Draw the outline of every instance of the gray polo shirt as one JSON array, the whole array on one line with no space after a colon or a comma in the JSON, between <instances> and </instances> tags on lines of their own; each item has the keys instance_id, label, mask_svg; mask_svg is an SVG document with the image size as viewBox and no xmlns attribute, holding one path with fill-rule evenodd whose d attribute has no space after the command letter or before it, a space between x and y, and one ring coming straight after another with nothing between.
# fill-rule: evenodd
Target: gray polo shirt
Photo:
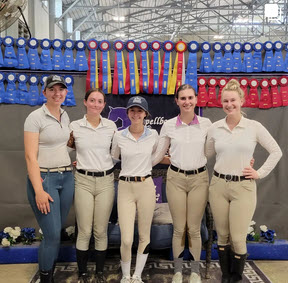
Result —
<instances>
[{"instance_id":1,"label":"gray polo shirt","mask_svg":"<svg viewBox=\"0 0 288 283\"><path fill-rule=\"evenodd\" d=\"M71 163L70 157L67 148L67 142L69 138L70 134L69 125L70 121L67 113L61 108L61 117L60 122L51 114L45 104L42 107L32 112L26 119L24 126L24 131L30 132L39 133L39 139L38 162L39 166L45 168L52 168L56 167L69 166Z\"/></svg>"}]
</instances>

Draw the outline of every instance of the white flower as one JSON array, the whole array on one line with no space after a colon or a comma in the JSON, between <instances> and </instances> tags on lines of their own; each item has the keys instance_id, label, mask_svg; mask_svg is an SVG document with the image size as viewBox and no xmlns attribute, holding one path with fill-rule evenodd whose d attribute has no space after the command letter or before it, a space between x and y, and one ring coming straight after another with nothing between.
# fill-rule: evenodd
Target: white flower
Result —
<instances>
[{"instance_id":1,"label":"white flower","mask_svg":"<svg viewBox=\"0 0 288 283\"><path fill-rule=\"evenodd\" d=\"M42 236L43 234L43 233L40 227L39 232Z\"/></svg>"},{"instance_id":2,"label":"white flower","mask_svg":"<svg viewBox=\"0 0 288 283\"><path fill-rule=\"evenodd\" d=\"M10 244L9 240L8 240L5 238L3 238L1 243L3 247L7 247L11 245Z\"/></svg>"},{"instance_id":3,"label":"white flower","mask_svg":"<svg viewBox=\"0 0 288 283\"><path fill-rule=\"evenodd\" d=\"M67 232L68 236L70 236L75 233L75 226L70 226L66 228L65 231Z\"/></svg>"},{"instance_id":4,"label":"white flower","mask_svg":"<svg viewBox=\"0 0 288 283\"><path fill-rule=\"evenodd\" d=\"M248 228L247 234L251 234L254 230L254 228L250 226Z\"/></svg>"},{"instance_id":5,"label":"white flower","mask_svg":"<svg viewBox=\"0 0 288 283\"><path fill-rule=\"evenodd\" d=\"M253 219L250 223L250 226L252 226L256 224L256 223Z\"/></svg>"},{"instance_id":6,"label":"white flower","mask_svg":"<svg viewBox=\"0 0 288 283\"><path fill-rule=\"evenodd\" d=\"M250 232L251 236L255 236L255 232L251 232L251 234Z\"/></svg>"},{"instance_id":7,"label":"white flower","mask_svg":"<svg viewBox=\"0 0 288 283\"><path fill-rule=\"evenodd\" d=\"M12 237L14 241L15 240L18 238L19 235L20 237L21 231L12 229L9 233L10 237Z\"/></svg>"},{"instance_id":8,"label":"white flower","mask_svg":"<svg viewBox=\"0 0 288 283\"><path fill-rule=\"evenodd\" d=\"M7 227L4 229L4 233L9 233L13 230L12 227Z\"/></svg>"},{"instance_id":9,"label":"white flower","mask_svg":"<svg viewBox=\"0 0 288 283\"><path fill-rule=\"evenodd\" d=\"M260 230L264 232L267 232L268 229L266 225L260 225Z\"/></svg>"},{"instance_id":10,"label":"white flower","mask_svg":"<svg viewBox=\"0 0 288 283\"><path fill-rule=\"evenodd\" d=\"M18 226L17 226L13 229L19 231L21 232L21 228Z\"/></svg>"}]
</instances>

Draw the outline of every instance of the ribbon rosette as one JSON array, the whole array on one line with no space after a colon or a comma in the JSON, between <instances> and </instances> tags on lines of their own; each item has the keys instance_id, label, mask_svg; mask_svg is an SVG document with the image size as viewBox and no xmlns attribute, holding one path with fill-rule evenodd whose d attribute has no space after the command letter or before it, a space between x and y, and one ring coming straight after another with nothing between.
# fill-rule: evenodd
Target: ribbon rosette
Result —
<instances>
[{"instance_id":1,"label":"ribbon rosette","mask_svg":"<svg viewBox=\"0 0 288 283\"><path fill-rule=\"evenodd\" d=\"M253 58L253 72L261 72L262 68L262 55L261 53L263 49L263 47L262 43L258 42L256 42L253 46L254 51Z\"/></svg>"},{"instance_id":2,"label":"ribbon rosette","mask_svg":"<svg viewBox=\"0 0 288 283\"><path fill-rule=\"evenodd\" d=\"M163 48L164 52L162 62L160 74L159 83L159 93L166 94L174 94L174 93L170 86L172 81L172 58L171 54L174 49L174 43L171 41L165 41L163 44Z\"/></svg>"},{"instance_id":3,"label":"ribbon rosette","mask_svg":"<svg viewBox=\"0 0 288 283\"><path fill-rule=\"evenodd\" d=\"M86 45L85 41L81 40L77 40L75 44L75 49L77 50L75 64L75 70L80 71L87 71L88 69L88 65L85 53Z\"/></svg>"},{"instance_id":4,"label":"ribbon rosette","mask_svg":"<svg viewBox=\"0 0 288 283\"><path fill-rule=\"evenodd\" d=\"M217 101L218 107L222 107L222 103L221 98L223 88L226 86L228 80L225 78L220 78L218 81L219 89Z\"/></svg>"},{"instance_id":5,"label":"ribbon rosette","mask_svg":"<svg viewBox=\"0 0 288 283\"><path fill-rule=\"evenodd\" d=\"M28 103L31 107L32 106L38 105L39 94L38 83L39 81L37 76L33 75L31 75L28 80L29 84L30 84L29 93Z\"/></svg>"},{"instance_id":6,"label":"ribbon rosette","mask_svg":"<svg viewBox=\"0 0 288 283\"><path fill-rule=\"evenodd\" d=\"M241 57L242 45L240 42L235 42L233 45L233 72L238 72L242 71L242 61Z\"/></svg>"},{"instance_id":7,"label":"ribbon rosette","mask_svg":"<svg viewBox=\"0 0 288 283\"><path fill-rule=\"evenodd\" d=\"M29 69L30 67L27 54L25 49L26 43L26 39L22 37L19 37L16 42L17 48L18 46L17 58L18 64L17 68L20 69Z\"/></svg>"},{"instance_id":8,"label":"ribbon rosette","mask_svg":"<svg viewBox=\"0 0 288 283\"><path fill-rule=\"evenodd\" d=\"M35 70L40 69L40 61L37 49L39 45L39 43L37 39L35 38L30 38L28 41L28 45L29 49L28 52L28 56L30 67L30 69Z\"/></svg>"},{"instance_id":9,"label":"ribbon rosette","mask_svg":"<svg viewBox=\"0 0 288 283\"><path fill-rule=\"evenodd\" d=\"M197 94L197 53L200 49L200 45L195 41L190 41L188 44L188 49L189 53L188 62L186 73L186 78L185 83L191 85L195 90Z\"/></svg>"},{"instance_id":10,"label":"ribbon rosette","mask_svg":"<svg viewBox=\"0 0 288 283\"><path fill-rule=\"evenodd\" d=\"M258 108L259 106L259 98L258 91L259 81L256 79L251 79L249 82L250 89L249 94L249 105L248 103L247 107L254 108Z\"/></svg>"},{"instance_id":11,"label":"ribbon rosette","mask_svg":"<svg viewBox=\"0 0 288 283\"><path fill-rule=\"evenodd\" d=\"M201 47L202 53L202 57L199 70L200 70L200 72L208 73L212 72L212 61L210 56L211 46L209 42L203 42Z\"/></svg>"},{"instance_id":12,"label":"ribbon rosette","mask_svg":"<svg viewBox=\"0 0 288 283\"><path fill-rule=\"evenodd\" d=\"M272 107L272 99L271 95L269 91L269 83L268 79L263 79L260 81L261 91L261 92L259 104L259 108L264 109L268 109Z\"/></svg>"},{"instance_id":13,"label":"ribbon rosette","mask_svg":"<svg viewBox=\"0 0 288 283\"><path fill-rule=\"evenodd\" d=\"M68 39L64 41L64 47L65 51L64 52L64 70L75 70L75 64L73 54L74 42L72 40Z\"/></svg>"},{"instance_id":14,"label":"ribbon rosette","mask_svg":"<svg viewBox=\"0 0 288 283\"><path fill-rule=\"evenodd\" d=\"M250 107L247 105L250 105L250 99L248 93L248 88L249 82L248 78L242 77L240 80L240 86L244 93L244 102L242 106L243 107Z\"/></svg>"},{"instance_id":15,"label":"ribbon rosette","mask_svg":"<svg viewBox=\"0 0 288 283\"><path fill-rule=\"evenodd\" d=\"M40 69L43 70L52 70L52 62L50 53L50 49L52 45L51 41L48 39L43 39L40 44L42 51L40 57Z\"/></svg>"},{"instance_id":16,"label":"ribbon rosette","mask_svg":"<svg viewBox=\"0 0 288 283\"><path fill-rule=\"evenodd\" d=\"M132 94L138 94L139 92L139 77L137 61L136 55L135 51L137 47L135 42L132 40L128 40L126 43L126 50L128 51L127 56L127 65L126 76L125 89L125 93L127 94L131 93Z\"/></svg>"},{"instance_id":17,"label":"ribbon rosette","mask_svg":"<svg viewBox=\"0 0 288 283\"><path fill-rule=\"evenodd\" d=\"M113 48L116 52L115 53L114 70L113 87L112 93L115 94L125 94L126 71L124 56L123 51L125 47L123 42L120 40L116 40L113 44ZM141 69L140 72L141 74Z\"/></svg>"},{"instance_id":18,"label":"ribbon rosette","mask_svg":"<svg viewBox=\"0 0 288 283\"><path fill-rule=\"evenodd\" d=\"M19 99L18 98L15 81L16 81L16 74L14 73L10 73L6 75L6 80L8 83L6 89L6 91L4 95L4 103L10 104L14 104L18 103Z\"/></svg>"},{"instance_id":19,"label":"ribbon rosette","mask_svg":"<svg viewBox=\"0 0 288 283\"><path fill-rule=\"evenodd\" d=\"M0 67L3 67L4 65L4 61L1 49L2 42L2 38L0 36Z\"/></svg>"},{"instance_id":20,"label":"ribbon rosette","mask_svg":"<svg viewBox=\"0 0 288 283\"><path fill-rule=\"evenodd\" d=\"M275 42L274 43L274 48L275 52L274 57L275 71L278 72L282 72L284 69L284 62L282 54L283 44L281 41L277 41Z\"/></svg>"},{"instance_id":21,"label":"ribbon rosette","mask_svg":"<svg viewBox=\"0 0 288 283\"><path fill-rule=\"evenodd\" d=\"M248 42L247 42L243 44L244 57L242 67L242 71L248 73L253 72L253 63L252 48L252 44Z\"/></svg>"},{"instance_id":22,"label":"ribbon rosette","mask_svg":"<svg viewBox=\"0 0 288 283\"><path fill-rule=\"evenodd\" d=\"M223 64L222 46L223 45L219 42L215 42L213 45L214 56L213 67L213 72L219 73L217 72L222 72Z\"/></svg>"},{"instance_id":23,"label":"ribbon rosette","mask_svg":"<svg viewBox=\"0 0 288 283\"><path fill-rule=\"evenodd\" d=\"M282 106L282 100L281 93L279 93L278 88L278 80L275 78L270 78L269 82L271 87L271 92L273 107L278 107Z\"/></svg>"},{"instance_id":24,"label":"ribbon rosette","mask_svg":"<svg viewBox=\"0 0 288 283\"><path fill-rule=\"evenodd\" d=\"M62 52L62 48L63 44L62 40L58 39L54 39L52 42L52 46L54 50L53 52L52 59L52 69L55 70L63 70L64 68L64 61Z\"/></svg>"},{"instance_id":25,"label":"ribbon rosette","mask_svg":"<svg viewBox=\"0 0 288 283\"><path fill-rule=\"evenodd\" d=\"M264 63L263 64L262 71L266 72L270 72L275 71L275 66L273 54L273 43L270 41L266 41L264 44L264 48L266 52L265 53Z\"/></svg>"},{"instance_id":26,"label":"ribbon rosette","mask_svg":"<svg viewBox=\"0 0 288 283\"><path fill-rule=\"evenodd\" d=\"M17 78L18 82L18 103L21 104L28 104L28 98L29 96L27 86L28 76L25 74L19 74Z\"/></svg>"},{"instance_id":27,"label":"ribbon rosette","mask_svg":"<svg viewBox=\"0 0 288 283\"><path fill-rule=\"evenodd\" d=\"M280 86L280 94L282 98L282 105L284 106L288 106L288 78L286 76L282 76L283 77L279 78L279 81L278 82Z\"/></svg>"},{"instance_id":28,"label":"ribbon rosette","mask_svg":"<svg viewBox=\"0 0 288 283\"><path fill-rule=\"evenodd\" d=\"M48 76L49 75L43 74L45 75L42 75L40 79L41 89L38 99L38 103L36 104L41 105L42 105L47 102L47 98L45 97L43 93L44 89L44 85L46 80Z\"/></svg>"},{"instance_id":29,"label":"ribbon rosette","mask_svg":"<svg viewBox=\"0 0 288 283\"><path fill-rule=\"evenodd\" d=\"M286 72L288 72L288 43L285 43L284 48L286 52L285 60L284 61L284 67L283 71Z\"/></svg>"},{"instance_id":30,"label":"ribbon rosette","mask_svg":"<svg viewBox=\"0 0 288 283\"><path fill-rule=\"evenodd\" d=\"M205 77L199 77L198 80L198 88L197 105L199 107L205 107L207 104L208 100L208 96L206 88L207 81Z\"/></svg>"},{"instance_id":31,"label":"ribbon rosette","mask_svg":"<svg viewBox=\"0 0 288 283\"><path fill-rule=\"evenodd\" d=\"M4 62L3 60L4 66L4 67L8 67L10 68L17 67L18 63L17 58L14 51L14 40L11 36L7 36L3 39L3 43L5 47L4 58Z\"/></svg>"},{"instance_id":32,"label":"ribbon rosette","mask_svg":"<svg viewBox=\"0 0 288 283\"><path fill-rule=\"evenodd\" d=\"M150 74L149 61L149 57L148 53L149 47L149 43L146 41L142 41L138 43L138 48L140 52L140 77L139 81L140 93L149 93L149 78Z\"/></svg>"},{"instance_id":33,"label":"ribbon rosette","mask_svg":"<svg viewBox=\"0 0 288 283\"><path fill-rule=\"evenodd\" d=\"M86 79L86 91L87 91L91 88L99 88L98 71L98 59L97 55L98 43L95 39L90 39L87 44L88 50L89 50L88 61L88 69ZM114 75L115 77L115 72Z\"/></svg>"},{"instance_id":34,"label":"ribbon rosette","mask_svg":"<svg viewBox=\"0 0 288 283\"><path fill-rule=\"evenodd\" d=\"M208 94L208 101L207 106L210 107L219 107L217 100L216 89L217 84L218 86L218 82L216 78L214 77L212 77L208 79L208 87L209 85Z\"/></svg>"},{"instance_id":35,"label":"ribbon rosette","mask_svg":"<svg viewBox=\"0 0 288 283\"><path fill-rule=\"evenodd\" d=\"M99 48L101 52L100 62L99 67L99 88L101 88L105 94L110 93L111 93L112 87L111 69L110 62L110 56L109 51L111 48L110 42L106 40L102 40L100 43Z\"/></svg>"},{"instance_id":36,"label":"ribbon rosette","mask_svg":"<svg viewBox=\"0 0 288 283\"><path fill-rule=\"evenodd\" d=\"M0 103L4 103L4 98L5 90L4 83L5 77L4 73L0 72Z\"/></svg>"},{"instance_id":37,"label":"ribbon rosette","mask_svg":"<svg viewBox=\"0 0 288 283\"><path fill-rule=\"evenodd\" d=\"M67 90L68 90L66 98L63 104L66 106L76 106L76 103L74 95L73 88L74 80L72 76L68 75L67 75L63 77L67 86Z\"/></svg>"},{"instance_id":38,"label":"ribbon rosette","mask_svg":"<svg viewBox=\"0 0 288 283\"><path fill-rule=\"evenodd\" d=\"M233 45L230 43L228 42L223 45L224 54L223 65L222 71L228 73L232 73L233 71L234 64L233 59L232 53L233 49Z\"/></svg>"},{"instance_id":39,"label":"ribbon rosette","mask_svg":"<svg viewBox=\"0 0 288 283\"><path fill-rule=\"evenodd\" d=\"M160 41L154 40L156 41L152 41L150 45L150 49L152 50L151 64L150 68L149 85L149 93L159 94L159 79L161 66L161 62L160 53L161 45Z\"/></svg>"}]
</instances>

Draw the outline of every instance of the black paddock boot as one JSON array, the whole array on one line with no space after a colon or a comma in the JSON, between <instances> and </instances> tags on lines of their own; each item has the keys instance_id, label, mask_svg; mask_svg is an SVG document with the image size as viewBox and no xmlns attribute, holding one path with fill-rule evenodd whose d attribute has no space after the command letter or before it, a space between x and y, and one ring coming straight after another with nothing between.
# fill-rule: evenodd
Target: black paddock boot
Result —
<instances>
[{"instance_id":1,"label":"black paddock boot","mask_svg":"<svg viewBox=\"0 0 288 283\"><path fill-rule=\"evenodd\" d=\"M95 259L96 266L95 279L95 283L105 283L107 282L105 276L104 278L104 273L103 273L106 256L106 250L103 251L95 250L96 260Z\"/></svg>"},{"instance_id":2,"label":"black paddock boot","mask_svg":"<svg viewBox=\"0 0 288 283\"><path fill-rule=\"evenodd\" d=\"M222 273L222 278L221 283L230 283L231 274L230 269L231 271L230 260L231 262L230 253L231 250L229 245L225 246L219 246L218 244L218 253L220 266Z\"/></svg>"},{"instance_id":3,"label":"black paddock boot","mask_svg":"<svg viewBox=\"0 0 288 283\"><path fill-rule=\"evenodd\" d=\"M242 275L244 270L245 262L246 262L247 254L241 255L231 252L231 260L232 258L231 265L231 276L230 283L238 283L242 282Z\"/></svg>"},{"instance_id":4,"label":"black paddock boot","mask_svg":"<svg viewBox=\"0 0 288 283\"><path fill-rule=\"evenodd\" d=\"M53 271L52 269L48 271L40 271L40 283L53 283Z\"/></svg>"},{"instance_id":5,"label":"black paddock boot","mask_svg":"<svg viewBox=\"0 0 288 283\"><path fill-rule=\"evenodd\" d=\"M90 282L87 270L87 264L89 255L89 251L83 251L76 249L76 255L77 259L78 271L79 276L78 279L78 283L88 283Z\"/></svg>"}]
</instances>

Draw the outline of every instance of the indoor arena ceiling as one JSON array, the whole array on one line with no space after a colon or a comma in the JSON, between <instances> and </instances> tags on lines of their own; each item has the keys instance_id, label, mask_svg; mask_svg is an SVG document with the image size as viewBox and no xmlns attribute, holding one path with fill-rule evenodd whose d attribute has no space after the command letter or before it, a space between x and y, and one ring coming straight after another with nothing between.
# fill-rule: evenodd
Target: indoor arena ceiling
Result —
<instances>
[{"instance_id":1,"label":"indoor arena ceiling","mask_svg":"<svg viewBox=\"0 0 288 283\"><path fill-rule=\"evenodd\" d=\"M284 42L288 41L287 32L287 0L281 1L273 1L221 0L207 1L147 0L149 1L133 0L128 1L122 0L63 0L63 15L55 21L60 21L65 17L73 18L73 33L77 30L81 32L81 38L85 40L92 38L99 40L105 39L112 41L118 39L126 40L131 39L136 41L145 40L151 41L156 39L161 41L170 40L176 41L181 39L187 42L194 40L201 42L206 41L233 42L238 41L243 42L247 41L252 42L269 40L274 41L280 40ZM265 17L264 8L267 3L278 4L278 16L271 18Z\"/></svg>"}]
</instances>

